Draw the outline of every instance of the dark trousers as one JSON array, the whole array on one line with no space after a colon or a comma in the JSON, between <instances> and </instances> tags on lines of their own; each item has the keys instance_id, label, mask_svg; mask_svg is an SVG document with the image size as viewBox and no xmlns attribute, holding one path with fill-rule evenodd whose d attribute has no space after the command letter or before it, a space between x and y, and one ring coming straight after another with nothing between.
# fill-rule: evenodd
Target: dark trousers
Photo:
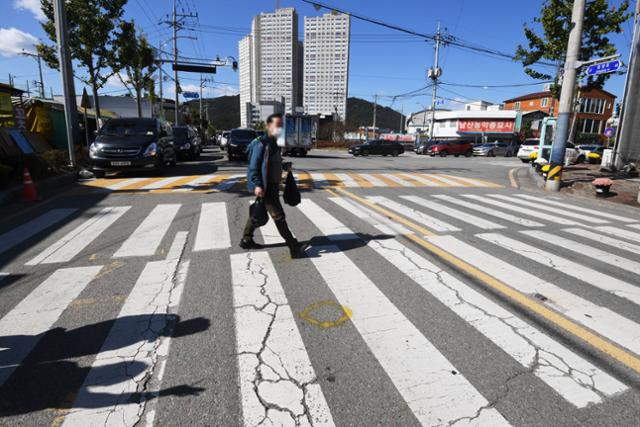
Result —
<instances>
[{"instance_id":1,"label":"dark trousers","mask_svg":"<svg viewBox=\"0 0 640 427\"><path fill-rule=\"evenodd\" d=\"M273 183L275 184L268 184L266 193L263 201L266 209L273 220L280 234L287 244L292 244L295 240L286 222L285 215L279 196L279 184ZM247 240L252 238L257 227L253 222L251 218L249 218L243 232L243 239Z\"/></svg>"}]
</instances>

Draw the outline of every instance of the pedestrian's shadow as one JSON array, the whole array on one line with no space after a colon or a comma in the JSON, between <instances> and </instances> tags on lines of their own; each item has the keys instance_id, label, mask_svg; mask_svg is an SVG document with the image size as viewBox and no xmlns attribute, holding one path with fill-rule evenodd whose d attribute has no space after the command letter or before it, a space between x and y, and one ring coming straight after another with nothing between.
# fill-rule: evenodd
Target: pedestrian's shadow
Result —
<instances>
[{"instance_id":1,"label":"pedestrian's shadow","mask_svg":"<svg viewBox=\"0 0 640 427\"><path fill-rule=\"evenodd\" d=\"M310 258L319 257L323 254L330 253L343 252L360 248L366 246L371 240L384 240L393 239L394 236L385 234L377 235L373 235L365 233L346 233L342 234L332 234L328 236L318 236L314 237L308 241L308 247L305 251L306 257Z\"/></svg>"},{"instance_id":2,"label":"pedestrian's shadow","mask_svg":"<svg viewBox=\"0 0 640 427\"><path fill-rule=\"evenodd\" d=\"M122 349L122 357L130 355L132 350L150 342L155 342L162 337L171 336L175 339L207 330L211 324L207 318L197 318L181 321L179 317L163 314L129 316L97 323L69 330L56 328L37 336L17 335L0 337L0 380L7 379L0 389L0 417L22 414L55 408L60 409L68 408L75 404L84 408L99 408L113 406L114 402L140 402L162 396L182 396L199 394L203 389L186 385L169 388L153 393L145 391L117 394L84 390L75 397L91 370L90 378L95 380L94 386L107 386L120 383L136 376L142 376L148 369L148 365L142 361L120 360L114 356L114 363L106 363L91 369L95 354ZM22 360L25 354L29 355Z\"/></svg>"}]
</instances>

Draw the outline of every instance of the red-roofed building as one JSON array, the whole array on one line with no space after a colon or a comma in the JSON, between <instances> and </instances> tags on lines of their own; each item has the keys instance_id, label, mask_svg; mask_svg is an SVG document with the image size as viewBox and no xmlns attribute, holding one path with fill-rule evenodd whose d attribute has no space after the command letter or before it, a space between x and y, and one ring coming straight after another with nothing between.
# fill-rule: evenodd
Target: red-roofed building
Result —
<instances>
[{"instance_id":1,"label":"red-roofed building","mask_svg":"<svg viewBox=\"0 0 640 427\"><path fill-rule=\"evenodd\" d=\"M577 134L586 134L599 135L602 140L606 139L603 134L608 120L612 117L616 96L602 89L592 89L579 92L579 105L576 118ZM504 109L524 112L537 111L541 111L549 115L557 116L558 106L558 101L553 99L550 91L542 91L528 94L510 99L504 101Z\"/></svg>"}]
</instances>

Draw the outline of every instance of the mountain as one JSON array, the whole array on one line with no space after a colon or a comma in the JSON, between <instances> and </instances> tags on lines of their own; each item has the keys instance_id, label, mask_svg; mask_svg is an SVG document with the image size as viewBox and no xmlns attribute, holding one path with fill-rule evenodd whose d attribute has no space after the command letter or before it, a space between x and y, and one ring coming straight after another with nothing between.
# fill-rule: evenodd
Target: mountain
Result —
<instances>
[{"instance_id":1,"label":"mountain","mask_svg":"<svg viewBox=\"0 0 640 427\"><path fill-rule=\"evenodd\" d=\"M207 113L209 122L217 129L231 129L240 126L240 116L239 95L233 96L223 96L215 98L203 99L203 108ZM346 129L349 131L357 130L360 126L372 126L374 103L359 98L351 97L347 99L347 118ZM397 131L400 125L401 114L389 107L378 105L377 109L376 126L380 128L386 128ZM191 100L187 102L190 109L195 112L199 110L199 100Z\"/></svg>"},{"instance_id":2,"label":"mountain","mask_svg":"<svg viewBox=\"0 0 640 427\"><path fill-rule=\"evenodd\" d=\"M359 98L351 97L347 99L347 120L346 127L347 131L355 131L361 126L372 126L374 103ZM401 114L389 107L378 105L376 116L376 127L381 128L387 128L398 132L401 120ZM403 115L403 121L405 120Z\"/></svg>"},{"instance_id":3,"label":"mountain","mask_svg":"<svg viewBox=\"0 0 640 427\"><path fill-rule=\"evenodd\" d=\"M210 123L218 130L223 130L236 128L240 126L240 106L239 95L223 96L215 98L207 98L203 99L203 109ZM199 100L191 100L187 102L191 111L199 111Z\"/></svg>"}]
</instances>

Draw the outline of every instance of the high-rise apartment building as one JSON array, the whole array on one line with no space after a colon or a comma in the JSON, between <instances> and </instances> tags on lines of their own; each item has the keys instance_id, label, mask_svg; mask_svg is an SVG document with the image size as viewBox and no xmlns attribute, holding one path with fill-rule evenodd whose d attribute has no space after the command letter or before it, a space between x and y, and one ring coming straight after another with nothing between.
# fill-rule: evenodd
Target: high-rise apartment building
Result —
<instances>
[{"instance_id":1,"label":"high-rise apartment building","mask_svg":"<svg viewBox=\"0 0 640 427\"><path fill-rule=\"evenodd\" d=\"M262 13L254 18L252 22L252 33L239 42L239 64L241 115L241 126L249 126L257 121L255 116L259 113L261 103L282 102L285 112L293 112L296 106L300 106L301 96L301 81L299 61L300 43L298 39L298 16L294 8L281 8L272 13ZM258 120L264 120L260 116Z\"/></svg>"},{"instance_id":2,"label":"high-rise apartment building","mask_svg":"<svg viewBox=\"0 0 640 427\"><path fill-rule=\"evenodd\" d=\"M344 121L346 116L346 105L348 86L350 25L350 16L336 13L329 13L318 17L304 17L303 105L306 114L314 114L329 115L337 113L339 120Z\"/></svg>"}]
</instances>

